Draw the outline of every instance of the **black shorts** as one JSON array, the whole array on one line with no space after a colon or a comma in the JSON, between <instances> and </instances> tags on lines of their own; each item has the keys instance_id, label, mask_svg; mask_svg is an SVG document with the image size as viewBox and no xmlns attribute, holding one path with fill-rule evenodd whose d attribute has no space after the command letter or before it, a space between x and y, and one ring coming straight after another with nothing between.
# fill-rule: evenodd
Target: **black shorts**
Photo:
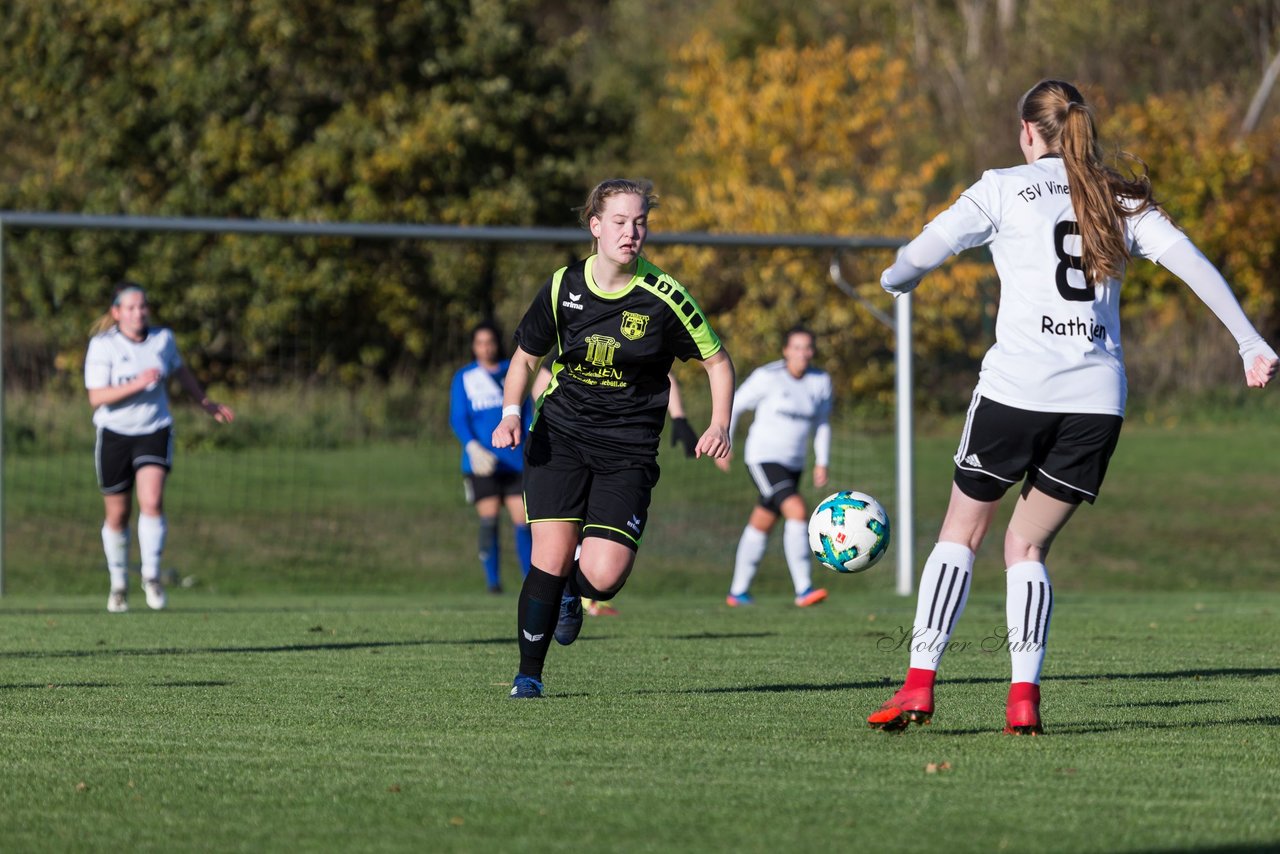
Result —
<instances>
[{"instance_id":1,"label":"black shorts","mask_svg":"<svg viewBox=\"0 0 1280 854\"><path fill-rule=\"evenodd\" d=\"M468 504L474 504L479 500L492 497L498 497L505 498L509 496L521 494L523 487L522 483L523 479L521 472L498 471L489 476L480 476L472 474L464 475L464 493Z\"/></svg>"},{"instance_id":2,"label":"black shorts","mask_svg":"<svg viewBox=\"0 0 1280 854\"><path fill-rule=\"evenodd\" d=\"M781 514L781 503L791 496L797 494L802 473L800 470L794 470L777 463L748 463L747 468L759 492L758 505L775 514Z\"/></svg>"},{"instance_id":3,"label":"black shorts","mask_svg":"<svg viewBox=\"0 0 1280 854\"><path fill-rule=\"evenodd\" d=\"M1123 418L1117 415L1052 413L1023 410L974 395L955 460L954 482L967 496L983 502L1001 499L1009 487L1025 479L1021 494L1025 495L1033 487L1057 499L1072 504L1095 502L1120 434Z\"/></svg>"},{"instance_id":4,"label":"black shorts","mask_svg":"<svg viewBox=\"0 0 1280 854\"><path fill-rule=\"evenodd\" d=\"M526 512L530 524L545 521L568 521L580 524L583 537L601 537L637 550L644 530L652 491L661 473L655 458L622 453L607 455L589 450L562 436L550 441L546 432L535 429L528 434L525 455L524 485Z\"/></svg>"},{"instance_id":5,"label":"black shorts","mask_svg":"<svg viewBox=\"0 0 1280 854\"><path fill-rule=\"evenodd\" d=\"M167 426L153 433L133 436L116 433L105 428L98 428L95 452L95 464L99 489L105 495L130 491L134 484L136 470L146 465L157 465L168 471L172 469L172 451L173 439L171 426Z\"/></svg>"}]
</instances>

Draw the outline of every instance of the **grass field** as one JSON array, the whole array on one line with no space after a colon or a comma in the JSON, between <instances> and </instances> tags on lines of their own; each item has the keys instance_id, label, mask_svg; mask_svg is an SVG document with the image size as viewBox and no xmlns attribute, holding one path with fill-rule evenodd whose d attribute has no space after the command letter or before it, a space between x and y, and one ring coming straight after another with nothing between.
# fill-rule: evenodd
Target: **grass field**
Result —
<instances>
[{"instance_id":1,"label":"grass field","mask_svg":"<svg viewBox=\"0 0 1280 854\"><path fill-rule=\"evenodd\" d=\"M756 582L757 608L733 612L722 605L732 550L752 499L748 481L664 452L654 518L619 617L591 619L577 645L550 653L545 701L518 703L504 698L516 665L513 595L486 597L474 557L474 517L459 496L455 448L372 443L357 448L213 449L181 453L170 490L168 563L194 586L173 590L170 611L107 615L98 531L101 510L86 453L10 453L4 458L5 596L0 601L0 851L825 851L934 847L957 851L1271 851L1280 847L1279 745L1280 529L1275 523L1280 476L1273 415L1237 419L1130 419L1098 506L1083 508L1054 548L1055 618L1044 683L1045 738L1001 736L1008 655L991 641L1004 619L998 534L980 552L969 606L944 665L934 724L895 737L867 730L863 719L897 686L907 661L897 642L914 612L914 600L893 595L894 554L863 576L820 575L833 596L819 608L795 610L776 541ZM891 437L869 434L837 442L832 486L865 489L895 508ZM917 440L917 557L926 553L941 516L956 430L948 428Z\"/></svg>"},{"instance_id":2,"label":"grass field","mask_svg":"<svg viewBox=\"0 0 1280 854\"><path fill-rule=\"evenodd\" d=\"M981 647L1004 613L997 597L974 595L955 639L971 643L947 658L934 724L895 736L867 730L862 718L885 698L906 664L893 639L913 610L909 602L847 578L834 578L831 602L805 612L774 596L750 610L730 611L717 598L627 590L619 618L591 618L576 646L551 650L545 701L509 701L505 696L514 667L513 601L461 594L340 597L178 595L170 612L107 615L98 596L7 600L0 611L0 847L7 851L211 850L216 851L844 851L910 847L909 837L954 851L1034 850L1055 851L1274 850L1280 843L1275 757L1280 754L1279 671L1275 655L1280 596L1214 593L1062 594L1044 682L1046 737L1000 736L1008 655Z\"/></svg>"}]
</instances>

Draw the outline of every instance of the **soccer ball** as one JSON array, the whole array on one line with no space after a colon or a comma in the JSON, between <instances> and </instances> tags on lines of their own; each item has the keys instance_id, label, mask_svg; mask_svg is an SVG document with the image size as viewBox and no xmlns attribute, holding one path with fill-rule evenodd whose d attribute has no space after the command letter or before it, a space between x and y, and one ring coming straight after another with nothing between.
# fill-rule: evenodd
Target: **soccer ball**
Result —
<instances>
[{"instance_id":1,"label":"soccer ball","mask_svg":"<svg viewBox=\"0 0 1280 854\"><path fill-rule=\"evenodd\" d=\"M832 494L819 503L811 516L808 527L810 545L816 559L829 569L842 573L861 572L871 567L883 556L890 542L890 522L887 512L875 498L864 493L846 490Z\"/></svg>"}]
</instances>

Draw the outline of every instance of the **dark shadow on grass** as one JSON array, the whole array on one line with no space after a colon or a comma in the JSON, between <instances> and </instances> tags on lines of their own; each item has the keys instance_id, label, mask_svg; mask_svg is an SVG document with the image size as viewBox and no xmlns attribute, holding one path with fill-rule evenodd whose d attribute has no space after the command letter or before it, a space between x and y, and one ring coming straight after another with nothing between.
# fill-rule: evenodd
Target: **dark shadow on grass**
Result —
<instances>
[{"instance_id":1,"label":"dark shadow on grass","mask_svg":"<svg viewBox=\"0 0 1280 854\"><path fill-rule=\"evenodd\" d=\"M1193 849L1181 848L1143 849L1137 854L1184 854L1191 849L1200 854L1259 854L1259 852L1273 852L1280 851L1280 836L1276 840L1268 842L1252 843L1225 843L1221 845L1209 846L1198 846Z\"/></svg>"},{"instance_id":2,"label":"dark shadow on grass","mask_svg":"<svg viewBox=\"0 0 1280 854\"><path fill-rule=\"evenodd\" d=\"M1222 678L1260 678L1280 675L1280 667L1272 668L1217 668L1155 672L1088 674L1069 674L1047 677L1042 681L1049 682L1164 681ZM787 692L864 690L899 686L899 682L888 677L852 682L810 683L787 683L710 687L702 689L689 689L675 693L693 694L772 693ZM939 691L943 691L948 684L979 685L992 684L1007 684L1008 677L965 677L951 679L943 678L938 681ZM1183 704L1175 700L1156 703L1143 704L1137 703L1117 704L1113 707L1156 705L1178 706ZM1211 700L1187 701L1197 703L1213 703L1219 701ZM672 693L660 691L643 691L638 693Z\"/></svg>"},{"instance_id":3,"label":"dark shadow on grass","mask_svg":"<svg viewBox=\"0 0 1280 854\"><path fill-rule=\"evenodd\" d=\"M1176 700L1118 703L1103 704L1109 708L1149 708L1153 707L1174 708L1196 705L1219 705L1229 701L1222 699L1202 699L1198 700Z\"/></svg>"},{"instance_id":4,"label":"dark shadow on grass","mask_svg":"<svg viewBox=\"0 0 1280 854\"><path fill-rule=\"evenodd\" d=\"M49 690L65 688L101 688L114 687L113 683L83 682L59 682L57 683L16 683L0 684L0 691L15 690Z\"/></svg>"},{"instance_id":5,"label":"dark shadow on grass","mask_svg":"<svg viewBox=\"0 0 1280 854\"><path fill-rule=\"evenodd\" d=\"M674 640L711 640L734 639L745 639L775 637L776 633L770 632L716 633L706 632L668 636L663 639Z\"/></svg>"},{"instance_id":6,"label":"dark shadow on grass","mask_svg":"<svg viewBox=\"0 0 1280 854\"><path fill-rule=\"evenodd\" d=\"M221 606L195 607L171 606L160 612L152 612L142 608L130 609L141 614L150 613L157 617L233 614L353 614L400 613L415 612L430 608L430 603L425 603L400 607L347 607L286 605L278 606ZM106 616L107 612L104 607L86 606L82 607L30 608L0 608L0 617L11 616L81 616L85 615ZM107 619L118 620L129 620L131 616L114 614Z\"/></svg>"},{"instance_id":7,"label":"dark shadow on grass","mask_svg":"<svg viewBox=\"0 0 1280 854\"><path fill-rule=\"evenodd\" d=\"M513 637L461 640L372 641L319 644L290 644L271 646L163 648L148 648L63 650L43 652L35 651L10 651L0 652L0 659L33 659L146 656L177 656L211 654L246 654L345 651L421 647L439 645L461 646L480 645L514 645Z\"/></svg>"},{"instance_id":8,"label":"dark shadow on grass","mask_svg":"<svg viewBox=\"0 0 1280 854\"><path fill-rule=\"evenodd\" d=\"M1081 735L1117 732L1133 732L1143 730L1196 730L1205 728L1243 725L1280 726L1280 716L1271 715L1245 718L1211 719L1184 722L1135 720L1131 718L1113 722L1067 723L1055 724L1050 720L1045 723L1046 735L1033 737L1021 736L1021 738L1052 738L1056 736ZM944 737L963 737L985 735L1001 732L998 727L978 729L948 729L935 717L929 728L933 735ZM887 733L891 736L902 733Z\"/></svg>"}]
</instances>

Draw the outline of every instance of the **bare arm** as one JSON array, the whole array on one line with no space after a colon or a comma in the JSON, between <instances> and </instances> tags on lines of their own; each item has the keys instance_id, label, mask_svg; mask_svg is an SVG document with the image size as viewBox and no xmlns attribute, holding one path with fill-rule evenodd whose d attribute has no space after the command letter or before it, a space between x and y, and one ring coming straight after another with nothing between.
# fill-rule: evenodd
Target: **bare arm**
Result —
<instances>
[{"instance_id":1,"label":"bare arm","mask_svg":"<svg viewBox=\"0 0 1280 854\"><path fill-rule=\"evenodd\" d=\"M545 365L538 369L537 373L532 382L532 386L530 390L530 395L535 401L539 399L549 386L552 378L552 373Z\"/></svg>"},{"instance_id":2,"label":"bare arm","mask_svg":"<svg viewBox=\"0 0 1280 854\"><path fill-rule=\"evenodd\" d=\"M668 413L672 419L682 418L686 417L679 385L674 373L668 372L668 378L670 386L668 405Z\"/></svg>"},{"instance_id":3,"label":"bare arm","mask_svg":"<svg viewBox=\"0 0 1280 854\"><path fill-rule=\"evenodd\" d=\"M159 382L163 376L158 368L150 368L143 371L131 381L125 384L87 389L90 404L95 408L106 405L113 405L145 390L153 384Z\"/></svg>"},{"instance_id":4,"label":"bare arm","mask_svg":"<svg viewBox=\"0 0 1280 854\"><path fill-rule=\"evenodd\" d=\"M729 426L732 410L736 379L734 367L727 350L722 349L717 353L701 363L708 376L712 401L710 424L698 442L696 449L697 456L708 455L715 459L727 458L731 448Z\"/></svg>"},{"instance_id":5,"label":"bare arm","mask_svg":"<svg viewBox=\"0 0 1280 854\"><path fill-rule=\"evenodd\" d=\"M234 418L234 413L229 407L213 401L208 398L202 386L188 367L184 364L176 371L175 376L185 391L192 399L196 400L202 409L220 423L230 423Z\"/></svg>"},{"instance_id":6,"label":"bare arm","mask_svg":"<svg viewBox=\"0 0 1280 854\"><path fill-rule=\"evenodd\" d=\"M543 357L532 355L518 346L511 359L504 384L503 397L504 415L492 434L491 443L495 448L518 447L522 442L523 424L521 413L521 407L541 363Z\"/></svg>"}]
</instances>

